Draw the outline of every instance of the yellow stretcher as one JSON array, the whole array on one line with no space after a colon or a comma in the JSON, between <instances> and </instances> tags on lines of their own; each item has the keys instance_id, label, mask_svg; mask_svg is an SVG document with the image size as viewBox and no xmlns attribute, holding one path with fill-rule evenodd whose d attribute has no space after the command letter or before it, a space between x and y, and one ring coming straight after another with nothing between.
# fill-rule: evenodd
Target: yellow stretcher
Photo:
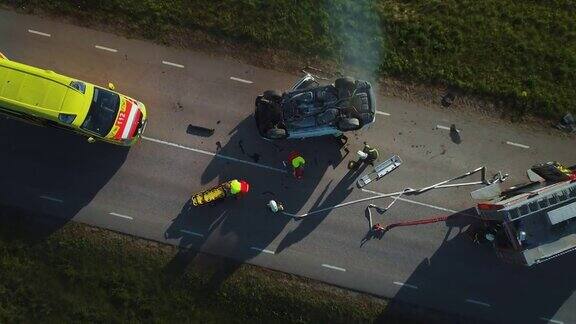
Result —
<instances>
[{"instance_id":1,"label":"yellow stretcher","mask_svg":"<svg viewBox=\"0 0 576 324\"><path fill-rule=\"evenodd\" d=\"M191 200L193 205L196 206L204 205L226 197L227 195L229 184L226 182L217 186L199 193L192 195Z\"/></svg>"}]
</instances>

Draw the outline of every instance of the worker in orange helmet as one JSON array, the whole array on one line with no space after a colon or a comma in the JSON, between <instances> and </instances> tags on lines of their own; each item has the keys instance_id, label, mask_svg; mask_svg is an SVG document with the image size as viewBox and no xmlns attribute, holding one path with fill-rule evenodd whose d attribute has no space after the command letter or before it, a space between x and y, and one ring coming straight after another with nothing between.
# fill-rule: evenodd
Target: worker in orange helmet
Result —
<instances>
[{"instance_id":1,"label":"worker in orange helmet","mask_svg":"<svg viewBox=\"0 0 576 324\"><path fill-rule=\"evenodd\" d=\"M250 187L249 183L245 182L247 181L234 179L228 182L227 185L230 195L235 197L248 193Z\"/></svg>"},{"instance_id":2,"label":"worker in orange helmet","mask_svg":"<svg viewBox=\"0 0 576 324\"><path fill-rule=\"evenodd\" d=\"M303 158L299 152L295 151L294 151L289 154L288 160L290 164L293 169L293 173L294 177L298 179L302 179L303 178L303 174L305 162L304 158Z\"/></svg>"}]
</instances>

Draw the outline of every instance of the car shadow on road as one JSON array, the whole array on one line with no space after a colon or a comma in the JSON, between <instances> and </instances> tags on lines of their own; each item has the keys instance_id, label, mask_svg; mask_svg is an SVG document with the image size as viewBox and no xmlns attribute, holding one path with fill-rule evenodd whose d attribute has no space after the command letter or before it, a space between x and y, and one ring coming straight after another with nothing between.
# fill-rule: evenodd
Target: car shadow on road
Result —
<instances>
[{"instance_id":1,"label":"car shadow on road","mask_svg":"<svg viewBox=\"0 0 576 324\"><path fill-rule=\"evenodd\" d=\"M487 244L480 244L474 241L479 222L462 214L474 214L473 208L457 213L456 217L449 218L446 224L448 231L442 244L431 257L422 261L405 282L404 286L395 294L385 312L380 315L379 321L384 322L397 319L406 312L407 303L429 306L433 309L462 314L461 322L471 322L484 320L523 323L533 323L542 322L542 318L555 318L558 311L573 294L576 287L576 278L573 270L576 266L576 253L567 254L539 265L528 267L506 263L497 257L495 251ZM446 317L440 313L436 315L438 323L453 321L454 317ZM418 230L410 228L395 228L390 231L403 231L408 232ZM490 306L476 304L467 300L479 301Z\"/></svg>"},{"instance_id":2,"label":"car shadow on road","mask_svg":"<svg viewBox=\"0 0 576 324\"><path fill-rule=\"evenodd\" d=\"M248 261L262 253L262 249L274 250L278 254L281 250L271 245L293 218L279 213L275 215L267 209L266 204L271 199L282 201L289 212L296 213L307 203L327 170L335 167L342 161L344 153L336 140L332 137L315 138L302 141L288 141L270 142L263 139L258 135L253 116L248 116L231 133L227 143L222 144L217 156L212 159L201 176L202 187L198 191L232 179L246 179L250 184L250 191L246 196L236 199L232 198L206 206L195 207L186 202L180 212L173 220L166 232L166 238L179 240L179 247L205 251L233 259L237 265L228 264L218 273L213 275L212 286L216 287L231 274L240 263ZM298 150L307 160L304 179L298 181L282 163L292 150ZM196 255L182 251L177 258L191 256L183 262L173 262L180 267L179 271L169 270L176 274L185 272L190 263L195 264ZM273 170L228 159L220 156L256 163L274 168ZM201 233L203 237L187 233L187 231Z\"/></svg>"},{"instance_id":3,"label":"car shadow on road","mask_svg":"<svg viewBox=\"0 0 576 324\"><path fill-rule=\"evenodd\" d=\"M0 148L2 152L0 162L0 204L9 207L16 218L19 214L18 210L29 215L33 214L42 217L46 227L44 234L48 235L62 226L77 214L82 208L88 204L124 163L128 153L128 148L105 143L88 144L85 137L52 128L33 125L0 117Z\"/></svg>"}]
</instances>

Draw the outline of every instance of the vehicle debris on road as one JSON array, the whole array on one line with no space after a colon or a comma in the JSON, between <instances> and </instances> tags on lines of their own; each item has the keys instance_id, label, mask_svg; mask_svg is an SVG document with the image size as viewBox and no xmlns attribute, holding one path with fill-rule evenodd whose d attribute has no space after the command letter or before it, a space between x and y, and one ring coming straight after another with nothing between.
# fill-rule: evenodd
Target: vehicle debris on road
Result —
<instances>
[{"instance_id":1,"label":"vehicle debris on road","mask_svg":"<svg viewBox=\"0 0 576 324\"><path fill-rule=\"evenodd\" d=\"M572 133L576 133L576 121L571 113L567 113L556 126L556 128L557 128L564 131Z\"/></svg>"},{"instance_id":2,"label":"vehicle debris on road","mask_svg":"<svg viewBox=\"0 0 576 324\"><path fill-rule=\"evenodd\" d=\"M443 96L442 95L441 104L442 106L446 108L450 107L455 99L455 95L453 92L449 91Z\"/></svg>"},{"instance_id":3,"label":"vehicle debris on road","mask_svg":"<svg viewBox=\"0 0 576 324\"><path fill-rule=\"evenodd\" d=\"M455 124L451 124L450 131L450 135L451 139L454 143L459 144L462 142L460 134L460 131L456 128Z\"/></svg>"},{"instance_id":4,"label":"vehicle debris on road","mask_svg":"<svg viewBox=\"0 0 576 324\"><path fill-rule=\"evenodd\" d=\"M213 135L215 130L214 128L208 128L206 127L189 124L187 128L187 133L193 135L205 137L208 137Z\"/></svg>"},{"instance_id":5,"label":"vehicle debris on road","mask_svg":"<svg viewBox=\"0 0 576 324\"><path fill-rule=\"evenodd\" d=\"M403 163L398 155L393 155L393 156L375 167L371 173L364 175L359 179L357 180L357 184L360 189L375 180L378 180L394 170Z\"/></svg>"}]
</instances>

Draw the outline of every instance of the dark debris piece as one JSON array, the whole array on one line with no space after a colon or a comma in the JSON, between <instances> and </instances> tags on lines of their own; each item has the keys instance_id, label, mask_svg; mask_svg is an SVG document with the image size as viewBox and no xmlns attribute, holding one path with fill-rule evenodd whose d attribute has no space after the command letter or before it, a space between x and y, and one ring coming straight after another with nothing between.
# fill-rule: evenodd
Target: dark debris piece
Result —
<instances>
[{"instance_id":1,"label":"dark debris piece","mask_svg":"<svg viewBox=\"0 0 576 324\"><path fill-rule=\"evenodd\" d=\"M215 130L212 128L208 128L200 126L189 124L186 131L188 134L205 137L208 137L213 135Z\"/></svg>"},{"instance_id":2,"label":"dark debris piece","mask_svg":"<svg viewBox=\"0 0 576 324\"><path fill-rule=\"evenodd\" d=\"M462 142L461 138L460 133L457 129L455 125L456 124L452 124L450 128L450 135L451 139L454 143L459 144Z\"/></svg>"},{"instance_id":3,"label":"dark debris piece","mask_svg":"<svg viewBox=\"0 0 576 324\"><path fill-rule=\"evenodd\" d=\"M576 133L576 122L572 114L571 113L567 113L556 126L559 129L568 132L572 133Z\"/></svg>"},{"instance_id":4,"label":"dark debris piece","mask_svg":"<svg viewBox=\"0 0 576 324\"><path fill-rule=\"evenodd\" d=\"M441 104L442 106L447 108L447 107L451 106L453 102L455 99L455 94L449 91L442 97Z\"/></svg>"}]
</instances>

